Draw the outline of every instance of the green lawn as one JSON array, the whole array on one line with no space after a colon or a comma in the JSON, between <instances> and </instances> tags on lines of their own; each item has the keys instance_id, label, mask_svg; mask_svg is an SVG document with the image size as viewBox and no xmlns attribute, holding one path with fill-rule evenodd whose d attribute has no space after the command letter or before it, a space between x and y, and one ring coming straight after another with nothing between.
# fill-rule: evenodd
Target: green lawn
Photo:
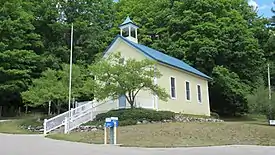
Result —
<instances>
[{"instance_id":1,"label":"green lawn","mask_svg":"<svg viewBox=\"0 0 275 155\"><path fill-rule=\"evenodd\" d=\"M156 124L147 124L130 126L120 127L118 135L118 143L124 146L152 147L166 147L189 146L201 146L224 145L238 144L239 145L275 145L275 127L267 125L267 123L257 120L252 121L235 122L213 123L178 123ZM67 135L61 134L56 134L48 135L49 138L79 142L99 144L99 143L103 144L103 131L96 131L98 132L80 133L72 133Z\"/></svg>"},{"instance_id":2,"label":"green lawn","mask_svg":"<svg viewBox=\"0 0 275 155\"><path fill-rule=\"evenodd\" d=\"M37 134L37 132L32 132L25 129L22 129L21 126L24 125L40 125L40 123L38 122L33 121L33 119L13 119L15 120L11 120L4 122L0 122L0 133L17 134Z\"/></svg>"}]
</instances>

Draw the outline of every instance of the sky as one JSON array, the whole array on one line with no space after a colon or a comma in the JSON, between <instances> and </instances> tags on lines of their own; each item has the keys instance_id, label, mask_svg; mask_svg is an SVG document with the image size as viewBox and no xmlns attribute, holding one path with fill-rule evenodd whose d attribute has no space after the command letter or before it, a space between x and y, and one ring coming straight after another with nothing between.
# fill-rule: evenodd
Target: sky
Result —
<instances>
[{"instance_id":1,"label":"sky","mask_svg":"<svg viewBox=\"0 0 275 155\"><path fill-rule=\"evenodd\" d=\"M270 17L274 14L271 11L272 6L273 7L275 8L275 5L273 3L274 0L248 0L249 5L253 6L254 8L258 8L258 15L266 17Z\"/></svg>"}]
</instances>

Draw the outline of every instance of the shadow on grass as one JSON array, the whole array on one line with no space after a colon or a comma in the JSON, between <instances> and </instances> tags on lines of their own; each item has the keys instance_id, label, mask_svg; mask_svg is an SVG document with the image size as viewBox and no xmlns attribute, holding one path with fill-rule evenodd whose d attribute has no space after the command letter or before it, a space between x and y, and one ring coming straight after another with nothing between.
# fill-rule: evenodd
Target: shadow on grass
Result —
<instances>
[{"instance_id":1,"label":"shadow on grass","mask_svg":"<svg viewBox=\"0 0 275 155\"><path fill-rule=\"evenodd\" d=\"M0 120L13 120L20 119L22 117L0 117Z\"/></svg>"},{"instance_id":2,"label":"shadow on grass","mask_svg":"<svg viewBox=\"0 0 275 155\"><path fill-rule=\"evenodd\" d=\"M248 122L245 124L257 125L271 127L275 127L275 126L269 125L269 122L267 121L256 121L252 122Z\"/></svg>"},{"instance_id":3,"label":"shadow on grass","mask_svg":"<svg viewBox=\"0 0 275 155\"><path fill-rule=\"evenodd\" d=\"M226 117L222 118L224 121L229 122L233 122L238 123L238 122L246 124L256 125L263 126L268 126L266 127L270 126L268 121L264 116L258 115L244 115L246 116L230 117Z\"/></svg>"},{"instance_id":4,"label":"shadow on grass","mask_svg":"<svg viewBox=\"0 0 275 155\"><path fill-rule=\"evenodd\" d=\"M256 118L242 117L232 117L228 118L230 117L226 117L224 118L220 118L223 120L229 122L250 122L257 121L257 119Z\"/></svg>"},{"instance_id":5,"label":"shadow on grass","mask_svg":"<svg viewBox=\"0 0 275 155\"><path fill-rule=\"evenodd\" d=\"M249 114L247 115L243 115L232 117L233 116L229 117L221 117L221 119L225 120L223 121L232 122L267 122L266 118L264 117L266 116L258 115L253 115Z\"/></svg>"}]
</instances>

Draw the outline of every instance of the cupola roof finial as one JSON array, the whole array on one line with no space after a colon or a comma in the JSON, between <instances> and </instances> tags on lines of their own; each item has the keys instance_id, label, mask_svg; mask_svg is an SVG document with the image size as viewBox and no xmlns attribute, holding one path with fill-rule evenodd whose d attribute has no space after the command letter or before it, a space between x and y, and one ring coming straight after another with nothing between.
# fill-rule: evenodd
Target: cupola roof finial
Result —
<instances>
[{"instance_id":1,"label":"cupola roof finial","mask_svg":"<svg viewBox=\"0 0 275 155\"><path fill-rule=\"evenodd\" d=\"M128 15L127 17L124 21L119 27L129 24L132 24L138 27L130 18Z\"/></svg>"}]
</instances>

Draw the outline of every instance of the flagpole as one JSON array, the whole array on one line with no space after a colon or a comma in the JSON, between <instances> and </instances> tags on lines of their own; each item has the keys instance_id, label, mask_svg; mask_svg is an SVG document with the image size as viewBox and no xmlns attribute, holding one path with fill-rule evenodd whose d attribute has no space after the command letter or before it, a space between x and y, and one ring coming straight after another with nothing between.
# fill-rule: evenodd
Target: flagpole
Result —
<instances>
[{"instance_id":1,"label":"flagpole","mask_svg":"<svg viewBox=\"0 0 275 155\"><path fill-rule=\"evenodd\" d=\"M73 44L73 24L72 22L71 29L71 42L70 57L70 67L69 82L69 100L68 107L69 111L71 110L71 91L72 87L71 89L72 85L72 58ZM71 112L70 112L69 113L70 118L71 116Z\"/></svg>"},{"instance_id":2,"label":"flagpole","mask_svg":"<svg viewBox=\"0 0 275 155\"><path fill-rule=\"evenodd\" d=\"M270 66L268 62L268 83L269 97L270 101L271 99L271 88L270 75Z\"/></svg>"}]
</instances>

